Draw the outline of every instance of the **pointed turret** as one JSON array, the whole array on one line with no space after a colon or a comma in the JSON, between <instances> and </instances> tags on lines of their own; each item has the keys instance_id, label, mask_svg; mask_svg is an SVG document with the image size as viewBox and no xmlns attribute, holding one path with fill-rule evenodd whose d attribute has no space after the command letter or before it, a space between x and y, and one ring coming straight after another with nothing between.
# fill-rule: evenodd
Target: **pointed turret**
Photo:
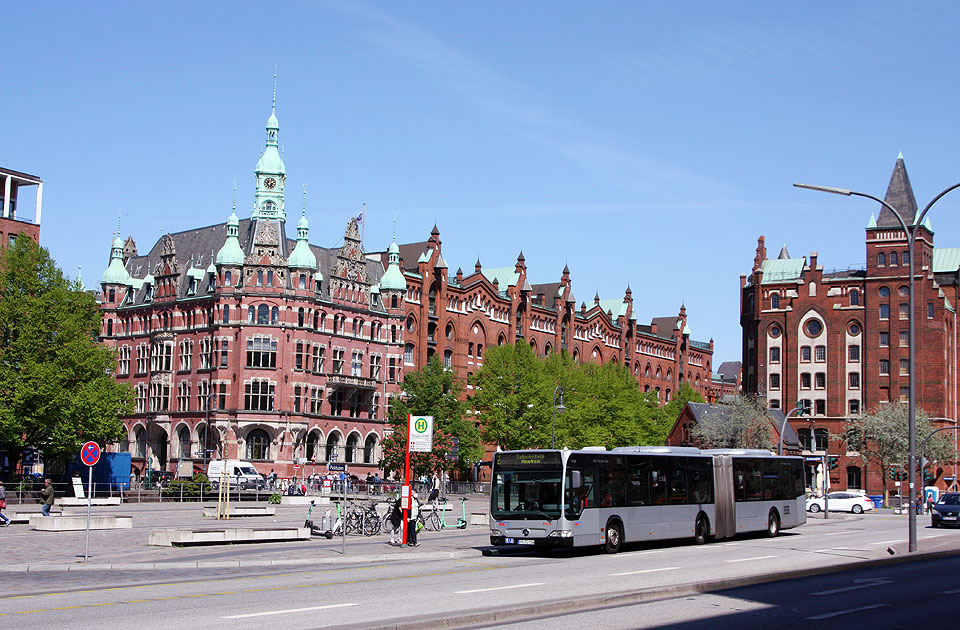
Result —
<instances>
[{"instance_id":1,"label":"pointed turret","mask_svg":"<svg viewBox=\"0 0 960 630\"><path fill-rule=\"evenodd\" d=\"M302 214L297 226L297 243L293 251L288 258L288 267L292 269L304 269L317 270L317 260L309 245L308 239L309 225L305 215L306 201L306 191L304 185L304 198Z\"/></svg>"},{"instance_id":2,"label":"pointed turret","mask_svg":"<svg viewBox=\"0 0 960 630\"><path fill-rule=\"evenodd\" d=\"M380 280L380 291L383 292L392 290L396 291L405 292L407 288L406 281L399 266L400 257L398 244L394 241L388 249L388 267L384 274Z\"/></svg>"},{"instance_id":3,"label":"pointed turret","mask_svg":"<svg viewBox=\"0 0 960 630\"><path fill-rule=\"evenodd\" d=\"M267 122L266 129L267 136L264 150L258 161L255 169L256 179L256 189L254 207L252 215L252 219L276 219L285 220L284 200L285 168L279 149L278 137L279 125L276 115L276 72L274 78L274 93L272 110Z\"/></svg>"},{"instance_id":4,"label":"pointed turret","mask_svg":"<svg viewBox=\"0 0 960 630\"><path fill-rule=\"evenodd\" d=\"M123 263L123 252L124 242L119 238L119 231L117 236L113 242L111 252L111 259L109 265L103 273L100 282L101 285L111 284L116 285L126 285L129 281L130 277Z\"/></svg>"},{"instance_id":5,"label":"pointed turret","mask_svg":"<svg viewBox=\"0 0 960 630\"><path fill-rule=\"evenodd\" d=\"M907 225L911 225L918 209L914 194L907 173L902 153L898 157L885 196L884 201L897 210L900 216ZM902 228L897 218L889 208L883 205L876 222L878 228Z\"/></svg>"},{"instance_id":6,"label":"pointed turret","mask_svg":"<svg viewBox=\"0 0 960 630\"><path fill-rule=\"evenodd\" d=\"M778 259L782 260L789 259L790 257L787 248L786 244L785 243L782 247L782 248L778 257Z\"/></svg>"},{"instance_id":7,"label":"pointed turret","mask_svg":"<svg viewBox=\"0 0 960 630\"><path fill-rule=\"evenodd\" d=\"M228 220L226 229L227 235L224 244L216 255L216 265L235 266L242 266L244 263L245 256L239 242L239 221L234 209Z\"/></svg>"},{"instance_id":8,"label":"pointed turret","mask_svg":"<svg viewBox=\"0 0 960 630\"><path fill-rule=\"evenodd\" d=\"M868 222L867 229L872 229L877 227L877 222L874 213L871 213L870 218Z\"/></svg>"}]
</instances>

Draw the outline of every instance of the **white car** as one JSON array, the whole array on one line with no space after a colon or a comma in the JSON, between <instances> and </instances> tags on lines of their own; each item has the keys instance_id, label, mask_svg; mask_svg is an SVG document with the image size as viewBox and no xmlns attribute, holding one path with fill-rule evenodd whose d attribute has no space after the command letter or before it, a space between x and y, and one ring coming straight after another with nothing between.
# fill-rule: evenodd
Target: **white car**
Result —
<instances>
[{"instance_id":1,"label":"white car","mask_svg":"<svg viewBox=\"0 0 960 630\"><path fill-rule=\"evenodd\" d=\"M830 511L851 512L855 514L860 514L866 511L873 511L875 508L873 501L866 496L852 491L831 492L827 496ZM809 497L806 502L806 509L810 512L816 513L824 510L824 497Z\"/></svg>"}]
</instances>

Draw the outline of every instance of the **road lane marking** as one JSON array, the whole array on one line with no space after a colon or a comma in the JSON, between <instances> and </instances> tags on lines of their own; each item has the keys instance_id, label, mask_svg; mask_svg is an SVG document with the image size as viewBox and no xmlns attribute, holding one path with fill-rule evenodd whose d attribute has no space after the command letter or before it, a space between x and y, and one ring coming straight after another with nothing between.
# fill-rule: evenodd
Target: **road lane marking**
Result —
<instances>
[{"instance_id":1,"label":"road lane marking","mask_svg":"<svg viewBox=\"0 0 960 630\"><path fill-rule=\"evenodd\" d=\"M765 555L767 556L762 556L729 560L724 562L731 563L743 562L747 561L758 560L774 558L780 557L776 555Z\"/></svg>"},{"instance_id":2,"label":"road lane marking","mask_svg":"<svg viewBox=\"0 0 960 630\"><path fill-rule=\"evenodd\" d=\"M523 584L489 588L481 589L476 589L460 591L455 591L454 594L467 594L481 592L485 592L503 590L520 588L544 585L544 583L529 583L527 584Z\"/></svg>"},{"instance_id":3,"label":"road lane marking","mask_svg":"<svg viewBox=\"0 0 960 630\"><path fill-rule=\"evenodd\" d=\"M878 604L876 605L872 605L841 611L834 612L816 616L808 617L807 620L821 620L843 615L858 612L884 607L889 607L891 604Z\"/></svg>"},{"instance_id":4,"label":"road lane marking","mask_svg":"<svg viewBox=\"0 0 960 630\"><path fill-rule=\"evenodd\" d=\"M681 567L662 567L660 568L651 569L620 573L608 574L611 576L626 576L631 575L651 573L664 571L675 570Z\"/></svg>"},{"instance_id":5,"label":"road lane marking","mask_svg":"<svg viewBox=\"0 0 960 630\"><path fill-rule=\"evenodd\" d=\"M872 545L884 545L896 543L903 542L903 539L895 539L897 540L893 540L877 542L869 543Z\"/></svg>"},{"instance_id":6,"label":"road lane marking","mask_svg":"<svg viewBox=\"0 0 960 630\"><path fill-rule=\"evenodd\" d=\"M956 594L960 593L960 589L953 589L955 590L950 590L941 592L940 594Z\"/></svg>"},{"instance_id":7,"label":"road lane marking","mask_svg":"<svg viewBox=\"0 0 960 630\"><path fill-rule=\"evenodd\" d=\"M223 619L237 619L277 615L312 611L339 608L357 606L359 603L342 603L340 604L335 604L302 608L271 611L268 611L220 617Z\"/></svg>"},{"instance_id":8,"label":"road lane marking","mask_svg":"<svg viewBox=\"0 0 960 630\"><path fill-rule=\"evenodd\" d=\"M810 593L811 595L818 596L829 595L856 590L889 584L893 582L893 580L882 578L877 578L875 579L868 580L863 583L852 586Z\"/></svg>"}]
</instances>

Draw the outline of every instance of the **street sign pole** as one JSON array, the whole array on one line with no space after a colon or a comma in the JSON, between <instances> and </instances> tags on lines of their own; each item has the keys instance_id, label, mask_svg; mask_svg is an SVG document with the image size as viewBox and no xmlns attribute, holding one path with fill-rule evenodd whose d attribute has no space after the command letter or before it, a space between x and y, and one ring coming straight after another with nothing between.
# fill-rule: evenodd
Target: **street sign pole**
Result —
<instances>
[{"instance_id":1,"label":"street sign pole","mask_svg":"<svg viewBox=\"0 0 960 630\"><path fill-rule=\"evenodd\" d=\"M99 460L101 452L99 445L95 442L90 441L83 445L80 453L81 461L88 466L88 485L87 496L88 500L86 522L86 538L84 556L84 562L88 562L89 550L89 537L93 487L92 484L92 471L93 467Z\"/></svg>"},{"instance_id":2,"label":"street sign pole","mask_svg":"<svg viewBox=\"0 0 960 630\"><path fill-rule=\"evenodd\" d=\"M408 531L408 525L409 521L408 517L410 510L412 498L412 492L410 486L410 464L411 452L410 437L412 420L412 416L408 414L405 465L403 483L404 489L401 490L401 501L404 506L402 513L402 527L401 546L407 545ZM403 502L403 495L406 495L406 502Z\"/></svg>"}]
</instances>

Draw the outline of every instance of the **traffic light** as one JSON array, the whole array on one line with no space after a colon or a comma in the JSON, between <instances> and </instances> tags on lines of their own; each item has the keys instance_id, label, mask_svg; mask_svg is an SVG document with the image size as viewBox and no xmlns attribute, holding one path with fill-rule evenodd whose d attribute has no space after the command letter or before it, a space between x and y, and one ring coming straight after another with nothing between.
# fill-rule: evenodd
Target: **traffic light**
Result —
<instances>
[{"instance_id":1,"label":"traffic light","mask_svg":"<svg viewBox=\"0 0 960 630\"><path fill-rule=\"evenodd\" d=\"M838 467L838 457L833 456L829 456L827 459L827 468L832 471Z\"/></svg>"}]
</instances>

